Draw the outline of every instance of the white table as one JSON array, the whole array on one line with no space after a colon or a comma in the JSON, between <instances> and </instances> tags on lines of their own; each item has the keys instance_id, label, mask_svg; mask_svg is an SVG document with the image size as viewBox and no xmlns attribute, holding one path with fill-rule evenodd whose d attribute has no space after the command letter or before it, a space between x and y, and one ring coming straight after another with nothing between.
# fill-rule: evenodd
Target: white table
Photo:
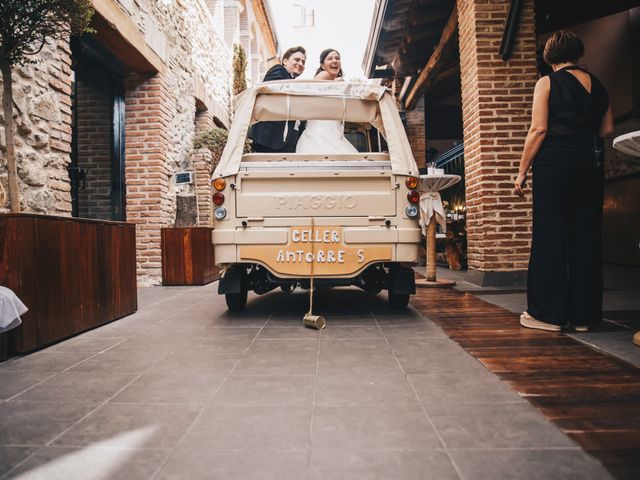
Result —
<instances>
[{"instance_id":1,"label":"white table","mask_svg":"<svg viewBox=\"0 0 640 480\"><path fill-rule=\"evenodd\" d=\"M421 225L426 228L426 280L416 282L416 286L429 287L433 286L442 287L452 286L456 283L452 281L438 281L436 277L436 224L440 224L446 232L446 213L441 199L440 192L458 183L462 178L458 175L453 175L445 174L443 175L420 175L419 190L421 194L420 201L420 207Z\"/></svg>"},{"instance_id":2,"label":"white table","mask_svg":"<svg viewBox=\"0 0 640 480\"><path fill-rule=\"evenodd\" d=\"M638 131L632 132L616 137L613 141L613 147L618 150L631 155L640 157L640 130Z\"/></svg>"}]
</instances>

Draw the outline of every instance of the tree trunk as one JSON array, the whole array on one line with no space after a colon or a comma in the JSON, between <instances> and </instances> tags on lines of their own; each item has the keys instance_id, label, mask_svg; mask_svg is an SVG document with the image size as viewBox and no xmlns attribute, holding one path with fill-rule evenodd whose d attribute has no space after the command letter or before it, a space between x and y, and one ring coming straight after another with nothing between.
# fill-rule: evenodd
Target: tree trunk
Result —
<instances>
[{"instance_id":1,"label":"tree trunk","mask_svg":"<svg viewBox=\"0 0 640 480\"><path fill-rule=\"evenodd\" d=\"M11 66L8 62L0 59L0 70L2 74L3 84L3 91L2 102L5 125L6 153L8 176L8 184L10 207L12 213L18 213L20 209L19 184L18 180L15 153L13 107L12 81Z\"/></svg>"}]
</instances>

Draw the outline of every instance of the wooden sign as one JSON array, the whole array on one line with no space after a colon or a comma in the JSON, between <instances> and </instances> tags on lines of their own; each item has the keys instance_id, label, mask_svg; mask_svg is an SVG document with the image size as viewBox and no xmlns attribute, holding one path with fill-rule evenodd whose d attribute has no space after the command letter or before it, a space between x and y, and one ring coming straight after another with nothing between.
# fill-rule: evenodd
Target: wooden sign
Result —
<instances>
[{"instance_id":1,"label":"wooden sign","mask_svg":"<svg viewBox=\"0 0 640 480\"><path fill-rule=\"evenodd\" d=\"M306 226L291 227L289 234L289 240L286 246L277 245L265 246L239 246L239 252L240 260L258 262L265 265L278 274L293 276L310 276L312 264L314 276L346 276L357 272L373 262L391 261L392 251L390 246L360 244L354 245L344 245L342 227L318 226L314 228Z\"/></svg>"}]
</instances>

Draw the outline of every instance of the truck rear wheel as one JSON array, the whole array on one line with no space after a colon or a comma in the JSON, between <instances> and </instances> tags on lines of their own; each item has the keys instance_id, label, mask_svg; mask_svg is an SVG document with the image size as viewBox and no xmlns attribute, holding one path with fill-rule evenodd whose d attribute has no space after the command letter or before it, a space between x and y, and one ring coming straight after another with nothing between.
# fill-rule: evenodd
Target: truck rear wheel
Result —
<instances>
[{"instance_id":1,"label":"truck rear wheel","mask_svg":"<svg viewBox=\"0 0 640 480\"><path fill-rule=\"evenodd\" d=\"M410 294L401 294L389 293L388 296L389 308L396 310L401 310L406 308L409 302Z\"/></svg>"},{"instance_id":2,"label":"truck rear wheel","mask_svg":"<svg viewBox=\"0 0 640 480\"><path fill-rule=\"evenodd\" d=\"M230 311L239 311L244 309L246 305L247 301L247 290L243 288L240 292L236 293L226 293L225 296L226 303Z\"/></svg>"}]
</instances>

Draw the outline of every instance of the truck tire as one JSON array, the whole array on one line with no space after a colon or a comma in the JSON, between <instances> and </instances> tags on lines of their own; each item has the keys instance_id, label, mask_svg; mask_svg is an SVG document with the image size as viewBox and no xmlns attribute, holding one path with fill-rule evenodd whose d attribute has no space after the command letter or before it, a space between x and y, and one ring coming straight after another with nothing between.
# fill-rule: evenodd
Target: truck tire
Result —
<instances>
[{"instance_id":1,"label":"truck tire","mask_svg":"<svg viewBox=\"0 0 640 480\"><path fill-rule=\"evenodd\" d=\"M409 294L399 294L389 293L388 298L389 308L396 310L402 310L406 308L409 302L410 296Z\"/></svg>"},{"instance_id":2,"label":"truck tire","mask_svg":"<svg viewBox=\"0 0 640 480\"><path fill-rule=\"evenodd\" d=\"M243 289L238 293L229 293L225 294L225 298L227 306L229 311L239 311L244 309L246 305L247 301L247 290Z\"/></svg>"}]
</instances>

